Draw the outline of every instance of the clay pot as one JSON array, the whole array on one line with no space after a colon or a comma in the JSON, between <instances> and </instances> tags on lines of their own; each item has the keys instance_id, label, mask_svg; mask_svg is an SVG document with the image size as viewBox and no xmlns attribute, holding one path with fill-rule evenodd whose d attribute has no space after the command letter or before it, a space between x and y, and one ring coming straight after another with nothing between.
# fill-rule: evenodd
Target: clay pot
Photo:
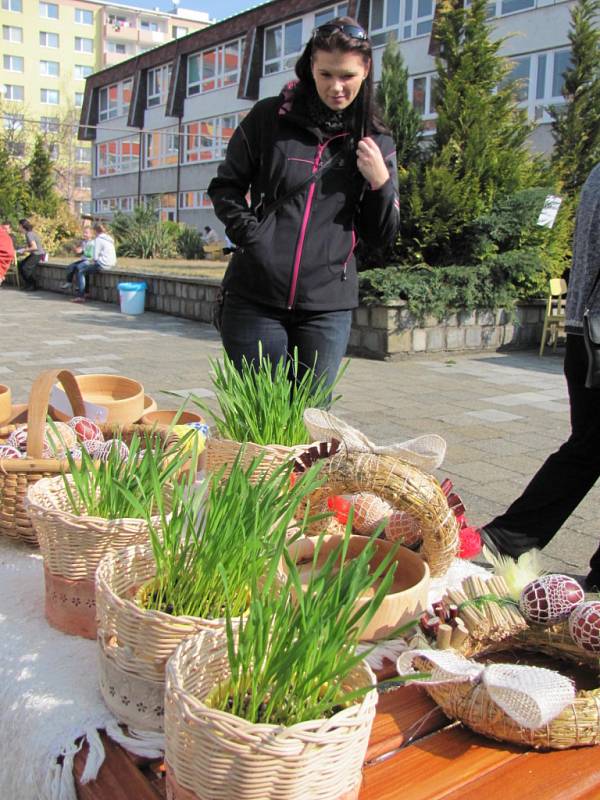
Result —
<instances>
[{"instance_id":1,"label":"clay pot","mask_svg":"<svg viewBox=\"0 0 600 800\"><path fill-rule=\"evenodd\" d=\"M178 410L163 409L144 413L141 420L142 424L153 425L170 426L178 414ZM179 415L177 423L182 425L190 423L203 423L204 419L196 412L183 410Z\"/></svg>"}]
</instances>

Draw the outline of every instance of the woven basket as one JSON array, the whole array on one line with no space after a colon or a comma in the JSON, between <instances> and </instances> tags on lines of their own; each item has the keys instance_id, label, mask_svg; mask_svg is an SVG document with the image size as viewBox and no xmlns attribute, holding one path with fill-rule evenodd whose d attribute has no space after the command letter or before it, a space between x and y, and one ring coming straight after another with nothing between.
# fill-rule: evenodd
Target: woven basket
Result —
<instances>
[{"instance_id":1,"label":"woven basket","mask_svg":"<svg viewBox=\"0 0 600 800\"><path fill-rule=\"evenodd\" d=\"M247 470L255 458L262 458L254 474L253 479L257 480L264 475L268 475L284 463L293 459L296 453L302 452L310 445L302 445L295 447L289 447L278 445L259 445L252 442L242 443L230 440L209 437L207 441L206 456L206 470L212 473L224 467L224 477L228 477L235 460L243 449L240 463L243 470Z\"/></svg>"},{"instance_id":2,"label":"woven basket","mask_svg":"<svg viewBox=\"0 0 600 800\"><path fill-rule=\"evenodd\" d=\"M207 633L187 640L180 645L168 663L165 704L166 764L168 780L168 796L174 800L323 800L356 800L362 779L361 771L374 717L378 694L375 690L368 692L361 701L326 720L309 721L288 727L266 724L252 724L238 717L206 706L203 700L215 686L229 677L226 644L214 642L214 637ZM366 664L355 668L348 681L348 689L374 684L374 676Z\"/></svg>"},{"instance_id":3,"label":"woven basket","mask_svg":"<svg viewBox=\"0 0 600 800\"><path fill-rule=\"evenodd\" d=\"M44 560L46 589L45 607L46 617L50 624L66 633L92 638L96 637L94 591L94 578L97 567L104 554L130 545L148 543L148 523L142 519L121 519L109 520L97 517L75 515L72 511L62 475L43 479L29 487L25 504L37 535Z\"/></svg>"},{"instance_id":4,"label":"woven basket","mask_svg":"<svg viewBox=\"0 0 600 800\"><path fill-rule=\"evenodd\" d=\"M416 467L392 456L339 452L325 461L322 474L326 479L325 485L312 494L310 499L312 508L317 509L324 507L324 499L331 495L352 494L360 492L372 492L388 502L397 509L408 512L417 521L422 533L421 555L428 564L432 578L444 575L458 553L459 539L459 525L448 505L447 499L436 480Z\"/></svg>"},{"instance_id":5,"label":"woven basket","mask_svg":"<svg viewBox=\"0 0 600 800\"><path fill-rule=\"evenodd\" d=\"M96 599L98 638L101 650L100 663L100 686L103 697L111 712L121 721L140 730L162 730L165 665L168 659L183 639L204 630L222 632L225 628L225 619L207 620L185 616L172 616L159 611L145 610L133 601L136 591L141 585L155 576L156 566L151 547L136 545L106 555L101 561L96 572Z\"/></svg>"},{"instance_id":6,"label":"woven basket","mask_svg":"<svg viewBox=\"0 0 600 800\"><path fill-rule=\"evenodd\" d=\"M58 380L62 383L72 406L74 415L84 415L85 411L83 399L74 376L69 370L48 370L40 374L33 383L29 399L28 418L27 457L23 459L0 459L0 532L12 538L22 540L33 546L37 546L37 536L24 506L28 487L42 478L53 476L68 470L68 462L55 459L42 458L45 427L48 410L48 402L52 387ZM3 443L15 426L0 427L0 443Z\"/></svg>"}]
</instances>

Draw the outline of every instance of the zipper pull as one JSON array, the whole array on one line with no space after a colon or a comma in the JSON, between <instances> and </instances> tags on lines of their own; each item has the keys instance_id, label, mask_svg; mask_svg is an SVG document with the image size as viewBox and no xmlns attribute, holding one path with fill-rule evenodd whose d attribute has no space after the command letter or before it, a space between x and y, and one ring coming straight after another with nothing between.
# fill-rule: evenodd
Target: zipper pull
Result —
<instances>
[{"instance_id":1,"label":"zipper pull","mask_svg":"<svg viewBox=\"0 0 600 800\"><path fill-rule=\"evenodd\" d=\"M347 279L347 263L345 263L343 268L342 281L346 281Z\"/></svg>"}]
</instances>

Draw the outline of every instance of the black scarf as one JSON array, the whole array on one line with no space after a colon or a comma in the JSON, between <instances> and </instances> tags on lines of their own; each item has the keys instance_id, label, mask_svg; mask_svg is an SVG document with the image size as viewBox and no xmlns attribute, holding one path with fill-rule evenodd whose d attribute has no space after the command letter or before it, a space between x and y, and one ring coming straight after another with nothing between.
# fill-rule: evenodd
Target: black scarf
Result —
<instances>
[{"instance_id":1,"label":"black scarf","mask_svg":"<svg viewBox=\"0 0 600 800\"><path fill-rule=\"evenodd\" d=\"M320 99L317 94L310 93L306 98L306 108L308 116L312 124L324 133L334 133L347 130L351 130L353 113L351 106L339 112L331 109L324 103Z\"/></svg>"}]
</instances>

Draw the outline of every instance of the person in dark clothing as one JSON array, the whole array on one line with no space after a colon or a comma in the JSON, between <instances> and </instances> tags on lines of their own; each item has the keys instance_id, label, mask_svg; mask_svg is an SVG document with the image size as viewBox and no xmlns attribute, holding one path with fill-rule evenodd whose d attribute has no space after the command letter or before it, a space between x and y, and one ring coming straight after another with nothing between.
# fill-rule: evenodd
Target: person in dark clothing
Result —
<instances>
[{"instance_id":1,"label":"person in dark clothing","mask_svg":"<svg viewBox=\"0 0 600 800\"><path fill-rule=\"evenodd\" d=\"M45 251L39 236L33 229L33 227L27 219L21 219L18 223L25 234L27 242L27 246L16 251L20 254L27 253L26 257L19 262L18 267L19 272L23 285L24 291L33 291L37 290L36 272L38 264L42 261L45 256Z\"/></svg>"},{"instance_id":2,"label":"person in dark clothing","mask_svg":"<svg viewBox=\"0 0 600 800\"><path fill-rule=\"evenodd\" d=\"M358 238L378 246L394 239L400 224L395 145L373 106L371 45L364 30L350 17L340 17L317 28L295 67L298 80L287 85L280 96L258 101L232 135L225 159L208 189L215 211L235 249L223 281L224 304L220 331L226 352L239 369L243 358L257 360L259 345L274 364L281 358L289 358L297 347L302 371L314 367L330 386L334 380L349 339L352 311L358 304L358 281L354 251ZM250 205L245 199L250 188ZM276 212L268 210L276 202Z\"/></svg>"},{"instance_id":3,"label":"person in dark clothing","mask_svg":"<svg viewBox=\"0 0 600 800\"><path fill-rule=\"evenodd\" d=\"M483 541L493 550L517 558L527 550L546 546L600 477L600 388L586 388L587 356L583 336L583 317L585 308L589 306L596 313L600 312L600 288L590 296L596 277L600 271L600 163L591 172L583 187L577 213L573 247L573 256L567 298L565 328L567 334L564 368L569 395L572 432L568 440L545 462L518 499L502 514L483 527L481 531ZM585 580L589 588L600 587L600 546L590 560L590 572Z\"/></svg>"}]
</instances>

